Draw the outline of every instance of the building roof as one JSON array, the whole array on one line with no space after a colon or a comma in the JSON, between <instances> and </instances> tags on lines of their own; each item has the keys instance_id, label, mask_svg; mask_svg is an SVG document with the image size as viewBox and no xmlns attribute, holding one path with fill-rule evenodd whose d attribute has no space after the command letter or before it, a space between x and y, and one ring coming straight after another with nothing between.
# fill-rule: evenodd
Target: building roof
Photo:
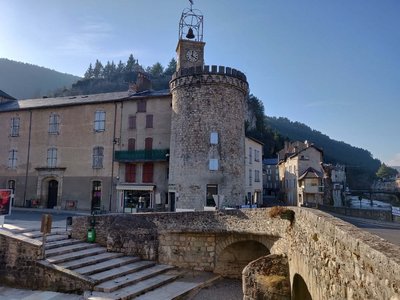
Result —
<instances>
[{"instance_id":1,"label":"building roof","mask_svg":"<svg viewBox=\"0 0 400 300\"><path fill-rule=\"evenodd\" d=\"M169 90L149 91L145 91L136 93L129 91L96 94L88 95L84 95L61 97L45 98L21 100L11 101L3 103L0 103L0 112L44 108L64 106L82 105L87 104L102 103L118 101L123 101L143 98L148 97L157 97L170 96Z\"/></svg>"},{"instance_id":2,"label":"building roof","mask_svg":"<svg viewBox=\"0 0 400 300\"><path fill-rule=\"evenodd\" d=\"M4 98L12 100L17 100L11 96L3 91L1 89L0 92L0 98Z\"/></svg>"},{"instance_id":3,"label":"building roof","mask_svg":"<svg viewBox=\"0 0 400 300\"><path fill-rule=\"evenodd\" d=\"M304 179L305 178L322 178L323 176L324 175L320 172L311 167L307 168L302 175L300 175L298 179L299 181Z\"/></svg>"},{"instance_id":4,"label":"building roof","mask_svg":"<svg viewBox=\"0 0 400 300\"><path fill-rule=\"evenodd\" d=\"M277 165L278 163L278 158L269 158L267 159L263 159L263 164L266 165Z\"/></svg>"}]
</instances>

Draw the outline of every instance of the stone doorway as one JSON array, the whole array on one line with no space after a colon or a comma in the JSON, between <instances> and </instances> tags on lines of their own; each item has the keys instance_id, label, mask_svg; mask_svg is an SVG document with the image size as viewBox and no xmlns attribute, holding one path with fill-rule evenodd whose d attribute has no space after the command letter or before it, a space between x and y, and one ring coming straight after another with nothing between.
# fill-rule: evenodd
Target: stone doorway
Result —
<instances>
[{"instance_id":1,"label":"stone doorway","mask_svg":"<svg viewBox=\"0 0 400 300\"><path fill-rule=\"evenodd\" d=\"M47 208L54 208L54 206L57 206L58 190L58 181L56 180L50 180L48 183L48 191Z\"/></svg>"}]
</instances>

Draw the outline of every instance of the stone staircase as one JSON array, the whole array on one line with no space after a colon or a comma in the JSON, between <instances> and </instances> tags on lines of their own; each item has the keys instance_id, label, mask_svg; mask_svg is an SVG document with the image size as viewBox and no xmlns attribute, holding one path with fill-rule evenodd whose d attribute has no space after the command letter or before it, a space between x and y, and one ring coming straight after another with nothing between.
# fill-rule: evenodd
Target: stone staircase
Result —
<instances>
[{"instance_id":1,"label":"stone staircase","mask_svg":"<svg viewBox=\"0 0 400 300\"><path fill-rule=\"evenodd\" d=\"M46 241L46 259L40 262L58 267L60 271L64 270L94 283L93 291L84 291L84 299L92 300L125 299L157 300L166 299L185 299L185 296L192 294L216 280L220 277L212 273L181 270L169 265L158 264L153 261L148 261L132 256L126 256L120 253L107 252L106 248L94 243L88 243L70 238L66 232L55 229L52 234L48 235ZM19 230L18 233L33 239L42 241L42 235L39 230Z\"/></svg>"}]
</instances>

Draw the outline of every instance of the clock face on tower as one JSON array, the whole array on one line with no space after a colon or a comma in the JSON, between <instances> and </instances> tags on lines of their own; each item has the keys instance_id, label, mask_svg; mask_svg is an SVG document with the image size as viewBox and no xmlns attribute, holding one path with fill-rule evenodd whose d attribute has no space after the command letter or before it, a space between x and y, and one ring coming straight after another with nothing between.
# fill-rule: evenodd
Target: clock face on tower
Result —
<instances>
[{"instance_id":1,"label":"clock face on tower","mask_svg":"<svg viewBox=\"0 0 400 300\"><path fill-rule=\"evenodd\" d=\"M198 52L195 50L191 49L186 52L186 57L188 61L192 62L196 62L198 60L199 56Z\"/></svg>"}]
</instances>

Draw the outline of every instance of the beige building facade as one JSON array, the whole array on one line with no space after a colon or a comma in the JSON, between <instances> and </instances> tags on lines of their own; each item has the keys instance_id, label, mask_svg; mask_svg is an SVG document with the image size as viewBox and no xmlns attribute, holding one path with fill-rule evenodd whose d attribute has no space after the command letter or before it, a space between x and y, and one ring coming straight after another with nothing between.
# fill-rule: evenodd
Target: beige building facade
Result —
<instances>
[{"instance_id":1,"label":"beige building facade","mask_svg":"<svg viewBox=\"0 0 400 300\"><path fill-rule=\"evenodd\" d=\"M284 148L278 153L279 165L279 175L281 183L281 188L285 195L285 200L288 205L299 206L312 206L322 204L323 196L324 192L323 187L323 170L321 164L323 160L323 154L321 150L306 141L305 143L300 142L286 143Z\"/></svg>"},{"instance_id":2,"label":"beige building facade","mask_svg":"<svg viewBox=\"0 0 400 300\"><path fill-rule=\"evenodd\" d=\"M246 175L245 182L245 194L246 204L255 205L262 205L263 185L263 167L262 163L263 145L262 143L252 138L246 137L245 140L245 147L246 151L245 162L245 171Z\"/></svg>"}]
</instances>

